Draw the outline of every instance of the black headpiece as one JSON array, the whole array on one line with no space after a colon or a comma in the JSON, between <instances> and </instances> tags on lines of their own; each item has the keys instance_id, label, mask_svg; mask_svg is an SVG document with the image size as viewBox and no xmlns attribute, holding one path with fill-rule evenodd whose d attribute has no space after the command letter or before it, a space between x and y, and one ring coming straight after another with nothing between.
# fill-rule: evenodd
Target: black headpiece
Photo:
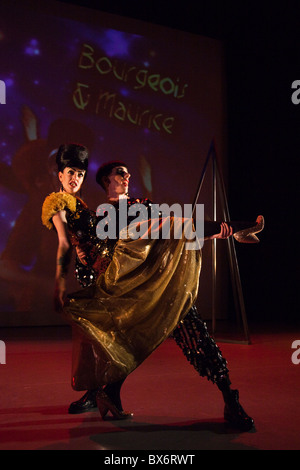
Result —
<instances>
[{"instance_id":1,"label":"black headpiece","mask_svg":"<svg viewBox=\"0 0 300 470\"><path fill-rule=\"evenodd\" d=\"M59 172L61 172L67 167L76 168L87 171L88 167L88 149L84 146L80 144L74 143L68 144L62 144L59 148L56 157L56 161L57 167Z\"/></svg>"}]
</instances>

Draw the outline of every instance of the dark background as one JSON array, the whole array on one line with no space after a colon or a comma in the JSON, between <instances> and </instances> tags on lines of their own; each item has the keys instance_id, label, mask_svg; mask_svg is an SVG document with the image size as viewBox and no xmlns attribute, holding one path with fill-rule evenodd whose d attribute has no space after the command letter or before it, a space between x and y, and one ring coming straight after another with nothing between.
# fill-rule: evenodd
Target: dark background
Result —
<instances>
[{"instance_id":1,"label":"dark background","mask_svg":"<svg viewBox=\"0 0 300 470\"><path fill-rule=\"evenodd\" d=\"M298 323L298 209L298 174L300 107L291 102L292 89L291 85L294 80L300 79L300 31L299 27L300 7L299 2L245 2L187 1L181 2L157 1L87 1L67 2L141 20L222 40L224 44L227 77L229 186L228 193L231 219L241 219L244 215L253 218L260 214L265 215L266 227L260 236L261 244L253 246L236 244L248 322L270 322L278 324Z\"/></svg>"}]
</instances>

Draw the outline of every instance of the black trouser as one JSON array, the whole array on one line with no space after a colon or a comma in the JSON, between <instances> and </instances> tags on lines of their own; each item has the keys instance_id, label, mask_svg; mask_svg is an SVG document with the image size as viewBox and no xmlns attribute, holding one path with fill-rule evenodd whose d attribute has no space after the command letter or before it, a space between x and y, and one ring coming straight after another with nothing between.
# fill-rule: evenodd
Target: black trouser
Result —
<instances>
[{"instance_id":1,"label":"black trouser","mask_svg":"<svg viewBox=\"0 0 300 470\"><path fill-rule=\"evenodd\" d=\"M194 305L189 311L185 318L181 321L173 332L173 337L177 344L181 349L188 360L202 377L206 377L214 383L219 384L226 382L230 385L229 372L227 368L227 361L222 355L221 351L209 333L206 325L200 317Z\"/></svg>"}]
</instances>

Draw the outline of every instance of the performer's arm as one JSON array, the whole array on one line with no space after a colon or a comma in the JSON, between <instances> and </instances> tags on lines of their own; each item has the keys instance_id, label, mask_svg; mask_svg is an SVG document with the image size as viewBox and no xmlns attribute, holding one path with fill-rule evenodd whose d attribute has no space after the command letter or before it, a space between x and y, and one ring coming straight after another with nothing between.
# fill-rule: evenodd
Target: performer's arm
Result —
<instances>
[{"instance_id":1,"label":"performer's arm","mask_svg":"<svg viewBox=\"0 0 300 470\"><path fill-rule=\"evenodd\" d=\"M205 237L205 239L226 239L233 235L233 228L228 224L224 222L221 222L220 225L220 230L219 232L214 234L210 234L210 235ZM204 224L206 223L205 221Z\"/></svg>"},{"instance_id":2,"label":"performer's arm","mask_svg":"<svg viewBox=\"0 0 300 470\"><path fill-rule=\"evenodd\" d=\"M63 307L64 301L64 297L66 290L66 278L68 271L69 266L71 259L72 247L70 243L68 238L67 227L67 223L65 215L65 211L61 211L53 216L52 220L57 232L58 236L58 240L57 259L55 279L54 301L55 309L59 311Z\"/></svg>"}]
</instances>

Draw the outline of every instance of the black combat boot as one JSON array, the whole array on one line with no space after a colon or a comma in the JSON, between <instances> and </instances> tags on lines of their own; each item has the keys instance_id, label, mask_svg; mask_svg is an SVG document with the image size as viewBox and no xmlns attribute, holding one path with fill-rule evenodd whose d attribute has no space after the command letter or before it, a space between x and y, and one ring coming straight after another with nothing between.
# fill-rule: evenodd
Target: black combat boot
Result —
<instances>
[{"instance_id":1,"label":"black combat boot","mask_svg":"<svg viewBox=\"0 0 300 470\"><path fill-rule=\"evenodd\" d=\"M231 390L229 397L226 398L225 402L224 415L224 419L232 425L242 431L250 431L254 426L254 422L253 418L249 417L242 407L239 402L239 394L238 390Z\"/></svg>"}]
</instances>

